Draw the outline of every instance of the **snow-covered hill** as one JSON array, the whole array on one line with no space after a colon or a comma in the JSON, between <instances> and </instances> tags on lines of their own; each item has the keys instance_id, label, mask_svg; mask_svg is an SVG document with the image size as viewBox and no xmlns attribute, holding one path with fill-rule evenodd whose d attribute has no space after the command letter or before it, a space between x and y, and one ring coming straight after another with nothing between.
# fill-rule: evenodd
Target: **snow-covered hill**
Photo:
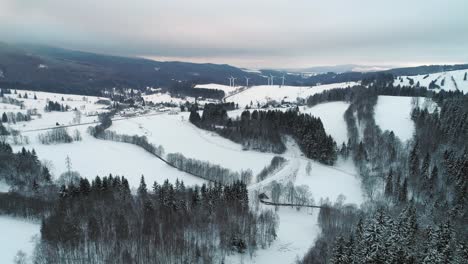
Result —
<instances>
[{"instance_id":1,"label":"snow-covered hill","mask_svg":"<svg viewBox=\"0 0 468 264\"><path fill-rule=\"evenodd\" d=\"M330 134L337 143L339 147L343 142L347 143L348 139L346 123L345 124L344 115L345 111L349 108L349 103L343 102L330 102L328 103L322 103L310 108L308 107L301 107L300 111L320 118L324 126L326 133Z\"/></svg>"},{"instance_id":2,"label":"snow-covered hill","mask_svg":"<svg viewBox=\"0 0 468 264\"><path fill-rule=\"evenodd\" d=\"M194 87L195 88L213 89L217 90L221 90L225 92L225 95L228 95L242 88L244 86L232 86L219 84L215 84L211 83L212 84L199 84Z\"/></svg>"},{"instance_id":3,"label":"snow-covered hill","mask_svg":"<svg viewBox=\"0 0 468 264\"><path fill-rule=\"evenodd\" d=\"M299 86L287 86L269 85L253 86L241 92L226 98L226 102L233 102L240 105L238 107L243 107L252 103L254 105L263 104L269 101L275 101L279 102L283 101L290 102L295 102L299 98L306 99L308 96L328 90L356 85L356 82L347 82L345 83L336 83L309 87Z\"/></svg>"},{"instance_id":4,"label":"snow-covered hill","mask_svg":"<svg viewBox=\"0 0 468 264\"><path fill-rule=\"evenodd\" d=\"M468 76L465 81L465 74L468 75L468 70L459 70L443 72L436 73L424 75L408 76L400 76L395 79L394 85L409 86L417 86L418 84L423 87L430 88L430 84L433 83L435 88L434 91L438 92L441 90L450 91L454 91L458 90L468 94Z\"/></svg>"},{"instance_id":5,"label":"snow-covered hill","mask_svg":"<svg viewBox=\"0 0 468 264\"><path fill-rule=\"evenodd\" d=\"M274 155L271 153L262 153L254 151L243 151L241 145L219 136L215 133L202 130L198 128L189 122L189 112L183 112L178 115L170 115L166 114L162 115L141 117L115 122L110 129L119 133L134 135L134 134L146 136L150 142L163 146L166 153L174 153L179 152L189 158L208 161L213 164L217 164L235 171L250 169L255 173L257 173L270 162Z\"/></svg>"},{"instance_id":6,"label":"snow-covered hill","mask_svg":"<svg viewBox=\"0 0 468 264\"><path fill-rule=\"evenodd\" d=\"M393 131L398 138L403 141L406 141L412 138L415 128L414 123L411 119L411 113L414 108L419 105L422 108L428 108L429 111L433 111L436 106L432 100L424 98L392 96L379 96L375 110L375 120L377 125L383 130Z\"/></svg>"}]
</instances>

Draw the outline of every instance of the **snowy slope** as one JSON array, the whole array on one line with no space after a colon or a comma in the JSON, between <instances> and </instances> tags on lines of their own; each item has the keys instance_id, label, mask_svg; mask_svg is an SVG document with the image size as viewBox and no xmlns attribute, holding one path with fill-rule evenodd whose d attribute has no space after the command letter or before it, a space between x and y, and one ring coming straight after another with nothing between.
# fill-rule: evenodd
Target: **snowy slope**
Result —
<instances>
[{"instance_id":1,"label":"snowy slope","mask_svg":"<svg viewBox=\"0 0 468 264\"><path fill-rule=\"evenodd\" d=\"M0 263L9 264L14 263L14 259L16 254L20 250L27 254L28 259L27 263L31 263L29 257L32 255L34 247L33 237L39 234L40 230L40 223L35 223L29 222L21 219L4 216L0 216Z\"/></svg>"},{"instance_id":2,"label":"snowy slope","mask_svg":"<svg viewBox=\"0 0 468 264\"><path fill-rule=\"evenodd\" d=\"M409 78L414 80L413 86L416 86L419 81L420 86L428 88L430 83L435 80L435 83L441 87L440 89L436 89L433 91L439 92L440 90L453 91L459 90L465 93L468 93L468 79L464 80L465 73L468 73L468 70L459 70L436 73L427 75L405 76L397 77L394 82L394 85L409 86L410 82ZM445 80L443 87L442 84L442 80Z\"/></svg>"},{"instance_id":3,"label":"snowy slope","mask_svg":"<svg viewBox=\"0 0 468 264\"><path fill-rule=\"evenodd\" d=\"M411 119L411 110L417 105L422 108L426 108L430 111L434 111L435 104L430 99L409 97L389 96L379 96L375 110L375 120L377 125L383 130L393 131L398 138L403 141L406 141L412 138L415 129L413 121Z\"/></svg>"},{"instance_id":4,"label":"snowy slope","mask_svg":"<svg viewBox=\"0 0 468 264\"><path fill-rule=\"evenodd\" d=\"M225 92L225 96L226 95L230 94L238 90L244 86L233 86L217 84L212 83L210 84L198 84L193 88L199 88L210 89L221 90Z\"/></svg>"},{"instance_id":5,"label":"snowy slope","mask_svg":"<svg viewBox=\"0 0 468 264\"><path fill-rule=\"evenodd\" d=\"M199 129L188 121L189 113L185 112L176 115L167 115L169 114L137 118L115 122L110 129L119 133L134 135L134 134L147 136L149 141L163 146L166 153L172 153L179 152L187 157L209 161L214 164L217 164L235 171L239 171L242 169L252 169L255 175L265 166L270 162L274 155L270 153L262 153L254 151L243 151L242 146L211 132Z\"/></svg>"},{"instance_id":6,"label":"snowy slope","mask_svg":"<svg viewBox=\"0 0 468 264\"><path fill-rule=\"evenodd\" d=\"M52 172L56 179L62 173L67 171L65 160L68 155L72 163L72 169L77 171L84 177L91 179L98 175L102 177L111 174L125 176L128 180L131 187L138 187L141 175L144 175L146 182L152 184L155 180L160 183L167 179L171 182L175 182L176 179L183 180L186 185L202 184L205 181L174 169L139 147L130 144L101 140L95 138L91 136L86 132L87 126L75 127L80 131L83 138L82 141L67 144L45 145L39 143L36 136L44 131L22 133L30 138L30 144L25 146L28 150L34 148L41 160L47 160L51 162L53 166ZM15 151L19 151L23 146L13 146ZM70 132L76 128L69 129Z\"/></svg>"},{"instance_id":7,"label":"snowy slope","mask_svg":"<svg viewBox=\"0 0 468 264\"><path fill-rule=\"evenodd\" d=\"M320 233L320 229L318 225L318 210L314 209L310 210L304 209L298 211L294 208L290 208L280 207L277 212L279 219L279 223L277 231L277 239L273 242L269 248L257 250L253 258L246 254L240 255L232 255L227 258L226 263L237 264L237 263L268 264L272 263L291 264L295 263L296 259L302 258L303 256L311 246Z\"/></svg>"},{"instance_id":8,"label":"snowy slope","mask_svg":"<svg viewBox=\"0 0 468 264\"><path fill-rule=\"evenodd\" d=\"M313 87L295 86L287 86L269 85L253 86L239 93L234 95L227 98L226 99L227 102L233 102L239 104L240 108L250 104L251 102L255 105L258 103L263 104L269 101L274 100L278 102L285 101L291 102L295 102L299 98L307 98L308 96L328 90L338 88L343 88L357 84L358 83L352 82L345 83L338 83L314 86Z\"/></svg>"},{"instance_id":9,"label":"snowy slope","mask_svg":"<svg viewBox=\"0 0 468 264\"><path fill-rule=\"evenodd\" d=\"M343 141L344 142L347 143L348 140L346 123L344 119L344 112L349 108L349 103L343 102L331 102L327 103L319 104L311 108L307 107L301 107L300 111L320 118L324 126L326 133L331 135L336 142L339 147Z\"/></svg>"}]
</instances>

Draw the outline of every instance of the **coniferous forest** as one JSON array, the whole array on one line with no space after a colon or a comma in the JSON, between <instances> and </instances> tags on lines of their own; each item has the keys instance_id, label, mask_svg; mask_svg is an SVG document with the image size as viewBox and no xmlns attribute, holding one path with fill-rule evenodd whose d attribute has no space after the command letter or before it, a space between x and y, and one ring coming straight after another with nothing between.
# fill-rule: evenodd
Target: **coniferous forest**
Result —
<instances>
[{"instance_id":1,"label":"coniferous forest","mask_svg":"<svg viewBox=\"0 0 468 264\"><path fill-rule=\"evenodd\" d=\"M202 116L195 110L191 110L190 119L191 122L201 128L214 131L222 136L241 144L247 149L252 149L262 151L270 151L276 153L280 153L284 152L286 148L283 142L282 136L287 135L295 139L301 149L307 157L317 160L325 164L333 164L337 158L336 147L336 143L331 136L326 134L320 119L306 114L301 114L297 109L284 112L277 110L262 111L254 110L251 112L248 110L243 111L240 117L235 119L228 118L227 111L223 105L215 105L211 104L205 106Z\"/></svg>"}]
</instances>

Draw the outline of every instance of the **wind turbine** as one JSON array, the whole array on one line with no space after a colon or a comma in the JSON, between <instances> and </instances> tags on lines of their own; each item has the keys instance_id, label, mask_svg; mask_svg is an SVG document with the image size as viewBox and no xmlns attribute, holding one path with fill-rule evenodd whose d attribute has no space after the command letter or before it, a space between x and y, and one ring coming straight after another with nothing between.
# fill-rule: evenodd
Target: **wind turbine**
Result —
<instances>
[{"instance_id":1,"label":"wind turbine","mask_svg":"<svg viewBox=\"0 0 468 264\"><path fill-rule=\"evenodd\" d=\"M268 84L266 85L270 85L270 77L266 76L263 77L267 78L267 82Z\"/></svg>"},{"instance_id":2,"label":"wind turbine","mask_svg":"<svg viewBox=\"0 0 468 264\"><path fill-rule=\"evenodd\" d=\"M274 84L273 85L274 76L270 74L271 82L272 87Z\"/></svg>"},{"instance_id":3,"label":"wind turbine","mask_svg":"<svg viewBox=\"0 0 468 264\"><path fill-rule=\"evenodd\" d=\"M246 81L246 87L250 86L248 85L249 81L250 78L246 77L245 77Z\"/></svg>"},{"instance_id":4,"label":"wind turbine","mask_svg":"<svg viewBox=\"0 0 468 264\"><path fill-rule=\"evenodd\" d=\"M232 84L232 79L231 78L233 77L229 77L227 78L229 81L229 85L231 88Z\"/></svg>"},{"instance_id":5,"label":"wind turbine","mask_svg":"<svg viewBox=\"0 0 468 264\"><path fill-rule=\"evenodd\" d=\"M280 86L284 86L285 76L284 75L279 79L282 79L282 85Z\"/></svg>"},{"instance_id":6,"label":"wind turbine","mask_svg":"<svg viewBox=\"0 0 468 264\"><path fill-rule=\"evenodd\" d=\"M235 81L237 78L232 77L232 87L236 86L235 85Z\"/></svg>"}]
</instances>

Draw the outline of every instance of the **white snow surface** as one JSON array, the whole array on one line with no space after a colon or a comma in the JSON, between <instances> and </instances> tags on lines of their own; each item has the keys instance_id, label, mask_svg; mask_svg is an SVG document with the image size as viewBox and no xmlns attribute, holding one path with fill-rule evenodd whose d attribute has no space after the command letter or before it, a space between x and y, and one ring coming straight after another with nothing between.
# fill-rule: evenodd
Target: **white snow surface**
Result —
<instances>
[{"instance_id":1,"label":"white snow surface","mask_svg":"<svg viewBox=\"0 0 468 264\"><path fill-rule=\"evenodd\" d=\"M166 114L162 115L142 117L116 122L109 129L121 134L138 135L145 135L151 143L161 145L164 147L166 153L174 153L178 152L189 158L207 161L213 164L217 164L233 171L239 171L242 169L252 169L255 175L265 166L270 162L274 155L271 153L262 153L254 151L243 151L242 146L220 136L213 132L206 131L198 128L189 122L189 112L183 112L178 115L170 115Z\"/></svg>"},{"instance_id":2,"label":"white snow surface","mask_svg":"<svg viewBox=\"0 0 468 264\"><path fill-rule=\"evenodd\" d=\"M427 78L426 75L406 76L397 77L394 81L395 86L399 85L404 86L410 86L410 81L407 77L414 80L413 86L416 86L419 81L420 86L428 88L430 83L435 80L435 83L440 86L440 89L434 89L434 91L439 92L440 90L453 91L459 90L466 94L468 91L468 79L463 81L465 73L468 73L468 69L463 70L459 70L443 72L429 74ZM444 86L440 85L445 78ZM452 76L455 81L452 80ZM400 77L402 80L401 82Z\"/></svg>"},{"instance_id":3,"label":"white snow surface","mask_svg":"<svg viewBox=\"0 0 468 264\"><path fill-rule=\"evenodd\" d=\"M27 254L28 262L26 263L32 263L30 258L33 252L35 243L34 242L34 236L39 234L40 228L40 224L27 221L22 219L5 216L0 216L0 263L9 264L14 263L14 259L16 254L20 250Z\"/></svg>"},{"instance_id":4,"label":"white snow surface","mask_svg":"<svg viewBox=\"0 0 468 264\"><path fill-rule=\"evenodd\" d=\"M295 263L296 259L301 259L320 234L320 228L318 225L318 215L319 211L316 209L302 209L298 212L295 208L281 207L277 212L279 219L279 223L277 231L277 239L271 244L269 248L257 250L253 258L250 258L247 254L241 255L236 254L227 257L226 263L237 263L268 264L272 263L291 264Z\"/></svg>"},{"instance_id":5,"label":"white snow surface","mask_svg":"<svg viewBox=\"0 0 468 264\"><path fill-rule=\"evenodd\" d=\"M252 102L255 106L258 103L263 104L269 101L273 101L282 102L280 101L295 102L299 98L306 98L317 93L337 88L347 88L345 87L356 85L356 82L347 82L343 83L337 83L314 86L310 87L300 86L289 86L267 85L253 86L241 92L226 98L226 102L232 102L237 103L241 107L248 105Z\"/></svg>"},{"instance_id":6,"label":"white snow surface","mask_svg":"<svg viewBox=\"0 0 468 264\"><path fill-rule=\"evenodd\" d=\"M176 179L183 180L186 185L203 184L205 181L171 167L154 156L137 146L130 144L97 139L88 134L86 130L88 126L81 126L73 128L69 128L69 133L78 128L83 138L81 141L63 144L44 145L38 142L37 135L45 131L22 133L29 136L31 143L23 147L30 149L34 148L38 156L42 160L52 161L53 167L51 171L55 179L67 170L65 160L68 155L72 163L72 170L78 171L82 176L93 180L98 174L101 178L110 174L115 175L124 176L129 180L130 187L135 188L139 186L141 176L144 175L147 184L151 184L155 181L161 183L166 179L174 183ZM18 151L24 146L13 146L14 151Z\"/></svg>"},{"instance_id":7,"label":"white snow surface","mask_svg":"<svg viewBox=\"0 0 468 264\"><path fill-rule=\"evenodd\" d=\"M375 120L377 125L383 130L393 131L397 137L404 142L412 138L415 128L414 123L411 119L411 113L414 107L418 106L422 108L428 108L429 111L433 111L436 104L429 99L413 97L389 96L379 96L375 110Z\"/></svg>"},{"instance_id":8,"label":"white snow surface","mask_svg":"<svg viewBox=\"0 0 468 264\"><path fill-rule=\"evenodd\" d=\"M312 107L301 107L300 111L320 118L323 124L326 133L331 135L336 142L339 147L343 141L344 142L347 143L348 139L346 123L344 119L344 112L349 108L349 103L343 102L329 102L316 105Z\"/></svg>"}]
</instances>

